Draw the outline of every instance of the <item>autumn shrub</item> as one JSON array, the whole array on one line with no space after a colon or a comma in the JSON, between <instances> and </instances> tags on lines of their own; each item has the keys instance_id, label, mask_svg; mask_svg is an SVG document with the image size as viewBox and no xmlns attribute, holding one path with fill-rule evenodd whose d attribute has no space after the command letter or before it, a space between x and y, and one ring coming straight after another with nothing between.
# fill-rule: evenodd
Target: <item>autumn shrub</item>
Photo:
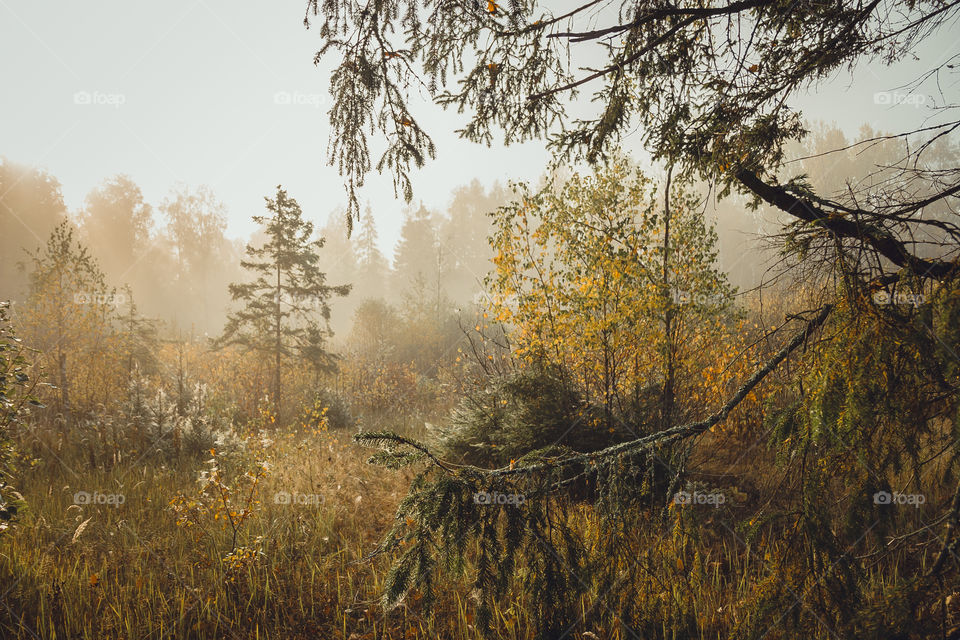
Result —
<instances>
[{"instance_id":1,"label":"autumn shrub","mask_svg":"<svg viewBox=\"0 0 960 640\"><path fill-rule=\"evenodd\" d=\"M298 421L308 427L314 428L318 427L321 416L320 411L328 427L332 429L350 429L356 427L356 421L348 398L334 390L326 388L321 388L315 392L312 404L304 408Z\"/></svg>"},{"instance_id":2,"label":"autumn shrub","mask_svg":"<svg viewBox=\"0 0 960 640\"><path fill-rule=\"evenodd\" d=\"M272 443L269 439L252 434L244 442L244 446L228 455L213 448L208 452L210 457L198 475L199 488L193 493L179 492L168 503L176 517L176 524L191 533L195 544L194 550L202 563L209 565L220 563L226 583L237 583L244 570L261 557L262 536L255 536L248 531L248 522L256 516L260 505L260 486L270 467L268 448Z\"/></svg>"}]
</instances>

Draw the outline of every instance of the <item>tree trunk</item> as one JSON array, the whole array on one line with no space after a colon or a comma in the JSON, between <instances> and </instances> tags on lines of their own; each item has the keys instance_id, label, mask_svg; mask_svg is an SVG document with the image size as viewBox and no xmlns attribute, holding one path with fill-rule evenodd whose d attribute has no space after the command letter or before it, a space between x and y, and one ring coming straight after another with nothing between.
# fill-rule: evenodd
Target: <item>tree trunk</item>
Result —
<instances>
[{"instance_id":1,"label":"tree trunk","mask_svg":"<svg viewBox=\"0 0 960 640\"><path fill-rule=\"evenodd\" d=\"M671 427L674 409L675 359L675 353L673 335L673 310L674 301L670 291L669 271L670 231L671 214L670 209L670 194L672 171L672 164L667 171L665 190L664 233L663 250L663 264L662 283L665 299L664 326L664 367L665 371L664 384L662 392L661 413L662 428L666 429Z\"/></svg>"},{"instance_id":2,"label":"tree trunk","mask_svg":"<svg viewBox=\"0 0 960 640\"><path fill-rule=\"evenodd\" d=\"M281 350L282 346L281 337L281 299L282 295L281 282L281 270L278 262L277 269L276 309L275 314L275 359L274 382L274 413L279 418L281 407Z\"/></svg>"}]
</instances>

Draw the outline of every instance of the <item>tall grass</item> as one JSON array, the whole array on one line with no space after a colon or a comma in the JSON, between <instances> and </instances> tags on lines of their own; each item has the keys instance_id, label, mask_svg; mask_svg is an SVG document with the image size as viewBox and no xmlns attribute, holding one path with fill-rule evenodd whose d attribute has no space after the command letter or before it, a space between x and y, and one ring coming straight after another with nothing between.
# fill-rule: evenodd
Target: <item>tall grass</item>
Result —
<instances>
[{"instance_id":1,"label":"tall grass","mask_svg":"<svg viewBox=\"0 0 960 640\"><path fill-rule=\"evenodd\" d=\"M479 639L473 616L475 597L457 578L443 576L433 617L426 615L419 594L412 592L399 608L384 613L378 601L390 558L365 559L386 530L411 478L406 473L389 474L364 462L368 454L345 435L277 429L265 451L271 461L236 543L254 550L238 569L227 560L233 534L221 519L205 521L206 535L179 525L170 501L178 494L196 495L198 473L207 463L197 458L166 461L127 459L108 467L92 465L77 447L33 443L40 463L24 472L19 485L29 506L12 532L0 539L0 637L98 640L108 638L367 639ZM771 569L790 551L782 540L760 538L745 545L709 522L719 510L694 519L692 513L671 509L666 524L653 522L628 543L638 548L638 562L622 569L641 573L633 609L642 612L627 628L610 622L610 613L625 607L591 588L581 601L581 619L570 631L569 638L716 638L736 636L785 577ZM517 588L495 610L493 634L498 639L521 640L535 636L529 612L538 604ZM885 586L903 566L877 568L865 576L881 608ZM573 515L587 541L602 536L590 505L582 505ZM123 504L74 504L77 491L123 496ZM318 498L278 504L277 492ZM732 518L746 504L724 506L723 516ZM235 471L249 462L238 458Z\"/></svg>"}]
</instances>

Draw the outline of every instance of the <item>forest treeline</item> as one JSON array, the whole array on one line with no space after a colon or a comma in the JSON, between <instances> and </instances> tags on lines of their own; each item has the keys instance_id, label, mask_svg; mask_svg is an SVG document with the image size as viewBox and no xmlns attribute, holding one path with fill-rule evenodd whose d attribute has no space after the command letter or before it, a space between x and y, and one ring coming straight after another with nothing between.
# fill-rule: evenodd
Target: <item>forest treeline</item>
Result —
<instances>
[{"instance_id":1,"label":"forest treeline","mask_svg":"<svg viewBox=\"0 0 960 640\"><path fill-rule=\"evenodd\" d=\"M247 240L227 237L227 209L208 187L175 186L159 203L147 203L139 187L129 176L119 175L106 179L86 196L82 208L68 212L57 178L40 168L19 165L8 159L0 160L0 179L4 207L0 215L0 271L5 275L0 285L0 298L22 302L29 292L30 254L44 245L58 223L67 219L102 271L107 285L120 289L129 286L142 313L161 322L166 336L214 336L222 328L230 301L228 284L243 277L239 262ZM348 330L353 312L364 298L380 298L397 305L408 298L425 307L461 306L473 302L489 266L486 213L505 201L507 191L498 184L486 189L477 182L452 189L446 211L396 205L405 220L393 254L385 257L370 210L351 238L347 239L341 210L309 213L327 247L320 253L322 269L335 281L352 284L357 294L337 305L334 316L335 330ZM249 203L249 211L258 212L262 203ZM250 240L256 243L262 233L255 232Z\"/></svg>"},{"instance_id":2,"label":"forest treeline","mask_svg":"<svg viewBox=\"0 0 960 640\"><path fill-rule=\"evenodd\" d=\"M223 326L230 303L229 284L243 276L239 262L247 240L227 236L227 217L230 213L209 187L177 185L158 203L146 202L140 189L128 175L109 177L90 191L79 210L68 211L57 178L41 168L24 166L4 157L0 161L0 186L4 195L0 219L0 300L23 301L28 293L30 254L42 246L60 220L68 219L104 274L106 284L119 290L129 286L142 315L158 320L164 336L215 336ZM349 330L355 309L367 298L381 299L397 307L465 308L481 299L492 255L487 241L490 212L510 199L509 185L483 186L477 181L451 189L449 204L444 211L397 204L404 221L392 256L385 255L369 205L351 237L347 237L342 208L326 212L307 212L327 246L320 254L320 265L331 281L352 284L354 293L333 307L332 326L337 335ZM718 231L719 264L734 284L744 291L772 278L777 250L767 251L760 240L776 229L781 220L771 209L749 210L744 199L708 200L703 209ZM872 174L876 164L893 165L900 148L890 141L876 143L866 154L856 147L822 158L824 152L883 135L865 125L854 137L829 124L815 125L811 136L793 149L793 155L805 158L798 166L813 181L832 191L842 191L849 176L875 182L882 178ZM947 166L955 152L947 140L934 144L935 162ZM257 211L261 203L249 203L250 211Z\"/></svg>"},{"instance_id":3,"label":"forest treeline","mask_svg":"<svg viewBox=\"0 0 960 640\"><path fill-rule=\"evenodd\" d=\"M141 375L164 380L163 387L176 390L178 412L186 405L186 358L202 359L210 367L233 363L237 371L232 388L218 387L231 403L255 414L262 395L275 388L274 373L295 377L301 373L299 356L286 360L302 321L311 324L316 351L327 361L313 372L326 374L322 382L307 374L288 406L291 412L313 404L313 395L352 388L358 403L387 410L397 401L417 403L417 379L435 380L439 363L451 359L452 347L463 337L462 316L471 327L492 253L487 243L488 215L508 197L502 187L486 189L477 182L454 190L444 215L421 207L407 209L392 261L382 253L371 211L349 239L340 212L334 210L317 230L305 219L310 246L301 247L314 272L338 292L329 305L323 296L308 299L297 318L290 319L283 345L270 347L283 353L283 366L269 369L255 339L223 335L235 310L234 289L249 287L256 274L244 269L249 250L270 242L271 217L254 216L259 226L248 244L226 238L226 210L208 188L177 187L157 207L145 202L138 186L126 175L108 179L90 193L81 212L67 212L57 180L42 170L4 161L0 166L0 183L5 191L2 227L3 293L11 303L9 313L48 376L44 396L53 399L61 419L109 409L121 401L132 378ZM281 288L263 295L279 300L286 312L297 303L294 282L285 280ZM175 376L165 369L165 352L179 353ZM347 352L355 356L339 367ZM200 382L193 374L189 385ZM239 359L224 358L225 351Z\"/></svg>"}]
</instances>

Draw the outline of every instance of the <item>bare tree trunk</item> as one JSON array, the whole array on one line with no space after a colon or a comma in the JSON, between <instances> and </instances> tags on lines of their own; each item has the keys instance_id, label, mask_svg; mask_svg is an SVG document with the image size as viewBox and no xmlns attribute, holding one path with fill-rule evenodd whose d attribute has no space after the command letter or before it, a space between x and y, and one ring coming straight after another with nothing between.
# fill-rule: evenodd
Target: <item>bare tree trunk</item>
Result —
<instances>
[{"instance_id":1,"label":"bare tree trunk","mask_svg":"<svg viewBox=\"0 0 960 640\"><path fill-rule=\"evenodd\" d=\"M672 173L672 164L667 170L665 197L662 283L665 299L664 326L664 335L665 345L664 358L665 376L662 394L661 412L662 428L671 428L675 401L674 395L675 375L675 349L673 333L673 307L674 301L670 291L669 269L670 231L671 212L670 207L670 193Z\"/></svg>"},{"instance_id":2,"label":"bare tree trunk","mask_svg":"<svg viewBox=\"0 0 960 640\"><path fill-rule=\"evenodd\" d=\"M273 398L274 404L274 413L278 418L280 414L281 404L281 348L282 344L281 337L281 299L282 295L281 282L281 272L279 262L277 268L277 278L275 324L275 355L274 388Z\"/></svg>"}]
</instances>

